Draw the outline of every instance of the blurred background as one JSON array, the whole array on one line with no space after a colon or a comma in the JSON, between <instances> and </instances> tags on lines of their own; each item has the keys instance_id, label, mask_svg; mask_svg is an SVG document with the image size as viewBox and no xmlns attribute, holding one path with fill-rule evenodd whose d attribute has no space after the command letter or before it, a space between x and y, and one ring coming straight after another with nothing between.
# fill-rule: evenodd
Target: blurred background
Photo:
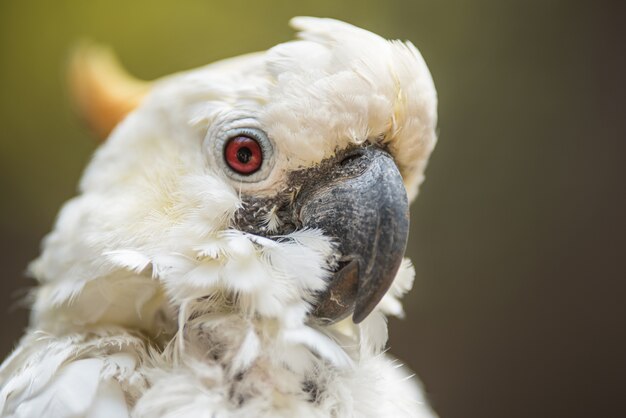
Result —
<instances>
[{"instance_id":1,"label":"blurred background","mask_svg":"<svg viewBox=\"0 0 626 418\"><path fill-rule=\"evenodd\" d=\"M134 75L150 79L242 53L265 49L293 37L286 20L295 15L329 16L345 20L390 38L409 39L419 47L430 67L440 95L440 141L431 160L421 194L412 208L412 232L409 253L417 268L416 284L406 301L407 318L391 321L391 351L420 375L433 405L442 418L495 417L623 417L626 381L626 211L626 113L624 108L626 65L626 3L618 1L525 0L375 1L363 0L268 1L210 0L166 1L77 0L37 1L1 0L0 7L0 260L3 270L0 281L0 357L9 353L26 326L28 312L17 303L32 283L22 275L27 263L37 255L40 240L50 228L60 205L74 194L80 174L97 144L72 111L64 79L64 68L69 48L83 36L111 45Z\"/></svg>"}]
</instances>

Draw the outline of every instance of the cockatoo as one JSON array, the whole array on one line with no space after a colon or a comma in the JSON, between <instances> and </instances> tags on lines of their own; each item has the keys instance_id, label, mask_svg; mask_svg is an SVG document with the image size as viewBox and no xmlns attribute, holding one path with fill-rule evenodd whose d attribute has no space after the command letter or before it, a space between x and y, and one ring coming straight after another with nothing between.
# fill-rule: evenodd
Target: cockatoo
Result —
<instances>
[{"instance_id":1,"label":"cockatoo","mask_svg":"<svg viewBox=\"0 0 626 418\"><path fill-rule=\"evenodd\" d=\"M241 56L148 83L130 82L96 54L84 54L75 63L74 86L87 117L101 134L113 131L96 152L81 181L79 195L66 203L29 272L40 282L34 293L31 320L25 336L0 368L0 409L2 417L434 417L415 379L384 351L387 339L386 315L403 315L399 299L412 285L414 270L404 255L409 225L408 204L416 196L428 157L436 142L436 91L424 60L412 43L386 40L370 32L336 20L299 17L292 20L300 39L280 44L264 52Z\"/></svg>"}]
</instances>

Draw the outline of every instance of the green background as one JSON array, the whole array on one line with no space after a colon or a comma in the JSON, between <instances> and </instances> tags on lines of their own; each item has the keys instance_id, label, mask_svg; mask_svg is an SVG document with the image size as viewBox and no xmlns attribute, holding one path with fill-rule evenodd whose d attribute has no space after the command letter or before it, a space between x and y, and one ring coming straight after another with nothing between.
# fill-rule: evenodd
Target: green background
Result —
<instances>
[{"instance_id":1,"label":"green background","mask_svg":"<svg viewBox=\"0 0 626 418\"><path fill-rule=\"evenodd\" d=\"M237 1L1 0L0 9L0 252L3 271L0 281L0 357L9 351L25 327L27 312L17 303L31 284L22 273L28 261L36 256L39 240L49 230L60 204L73 195L81 172L96 144L73 113L62 72L69 48L83 36L112 46L134 74L149 79L242 53L264 49L293 37L286 21L295 14L341 18L390 38L410 39L420 48L433 74L440 98L440 140L430 163L420 197L413 206L409 253L419 275L406 303L408 318L391 323L391 351L411 366L423 380L435 409L444 417L609 417L622 415L626 365L625 320L625 147L624 77L626 70L624 2L547 0L403 1Z\"/></svg>"}]
</instances>

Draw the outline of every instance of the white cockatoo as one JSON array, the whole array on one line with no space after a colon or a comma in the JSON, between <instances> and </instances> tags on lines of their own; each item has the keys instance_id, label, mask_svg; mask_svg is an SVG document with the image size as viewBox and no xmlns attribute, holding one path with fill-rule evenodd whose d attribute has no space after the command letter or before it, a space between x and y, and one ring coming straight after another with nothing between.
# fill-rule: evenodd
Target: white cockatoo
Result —
<instances>
[{"instance_id":1,"label":"white cockatoo","mask_svg":"<svg viewBox=\"0 0 626 418\"><path fill-rule=\"evenodd\" d=\"M403 315L399 298L411 288L414 272L404 254L408 231L408 202L415 197L436 138L436 92L425 62L412 43L386 40L363 29L331 19L295 18L292 22L300 38L262 52L235 58L144 84L124 79L100 59L80 57L73 77L79 99L92 123L102 132L115 127L94 156L82 178L79 195L66 203L30 272L40 283L33 295L32 317L26 335L0 368L0 416L9 417L434 417L415 380L384 350L387 340L386 315Z\"/></svg>"}]
</instances>

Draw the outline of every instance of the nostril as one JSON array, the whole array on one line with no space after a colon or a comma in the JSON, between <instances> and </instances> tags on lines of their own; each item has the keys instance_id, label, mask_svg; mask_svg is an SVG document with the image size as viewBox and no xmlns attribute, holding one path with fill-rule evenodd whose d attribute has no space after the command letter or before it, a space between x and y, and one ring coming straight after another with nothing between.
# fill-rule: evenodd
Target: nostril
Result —
<instances>
[{"instance_id":1,"label":"nostril","mask_svg":"<svg viewBox=\"0 0 626 418\"><path fill-rule=\"evenodd\" d=\"M346 156L341 160L340 165L344 166L355 160L357 160L363 156L363 152L361 151L355 151Z\"/></svg>"}]
</instances>

